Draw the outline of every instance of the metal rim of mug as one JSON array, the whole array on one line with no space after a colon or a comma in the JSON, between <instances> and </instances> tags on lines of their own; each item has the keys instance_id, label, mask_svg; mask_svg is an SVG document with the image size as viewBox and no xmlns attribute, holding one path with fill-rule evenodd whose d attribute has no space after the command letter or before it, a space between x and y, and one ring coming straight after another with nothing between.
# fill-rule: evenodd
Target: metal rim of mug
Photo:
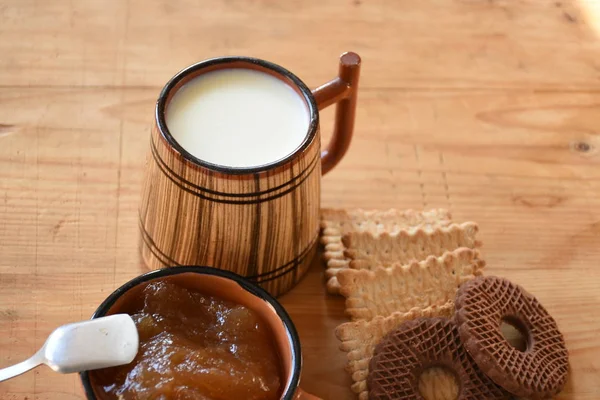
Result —
<instances>
[{"instance_id":1,"label":"metal rim of mug","mask_svg":"<svg viewBox=\"0 0 600 400\"><path fill-rule=\"evenodd\" d=\"M158 128L162 136L172 148L188 161L211 170L229 174L239 175L263 172L283 165L289 162L300 152L306 149L315 137L319 121L318 107L311 91L301 79L288 70L274 63L257 58L241 56L229 56L208 59L192 65L180 71L168 81L160 93L155 109L155 116ZM307 133L300 145L291 153L280 159L266 164L250 167L231 167L209 162L196 157L183 148L170 133L166 124L165 111L169 94L181 81L191 74L211 66L234 63L238 62L250 64L273 71L287 83L296 86L304 98L308 109L310 119Z\"/></svg>"},{"instance_id":2,"label":"metal rim of mug","mask_svg":"<svg viewBox=\"0 0 600 400\"><path fill-rule=\"evenodd\" d=\"M244 290L268 303L274 310L283 323L290 343L292 361L291 378L280 400L292 400L299 385L302 364L301 347L299 337L293 322L281 304L265 290L245 279L241 276L232 272L204 266L179 266L151 271L136 277L132 279L117 289L103 301L93 314L91 319L98 318L104 316L121 296L139 284L155 279L183 273L192 273L217 276L235 281ZM89 400L98 400L92 387L88 370L79 373L86 396Z\"/></svg>"}]
</instances>

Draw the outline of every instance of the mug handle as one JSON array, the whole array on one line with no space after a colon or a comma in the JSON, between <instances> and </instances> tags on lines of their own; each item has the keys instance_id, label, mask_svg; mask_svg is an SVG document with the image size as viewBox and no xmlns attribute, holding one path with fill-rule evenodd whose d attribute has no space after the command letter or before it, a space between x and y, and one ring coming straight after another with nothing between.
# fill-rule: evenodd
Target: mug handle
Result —
<instances>
[{"instance_id":1,"label":"mug handle","mask_svg":"<svg viewBox=\"0 0 600 400\"><path fill-rule=\"evenodd\" d=\"M361 60L358 54L351 52L346 52L340 56L339 71L339 76L312 91L319 111L333 104L337 103L335 118L335 123L333 135L327 147L321 152L322 170L323 175L330 171L342 158L348 149L351 141L354 126L358 84Z\"/></svg>"},{"instance_id":2,"label":"mug handle","mask_svg":"<svg viewBox=\"0 0 600 400\"><path fill-rule=\"evenodd\" d=\"M318 397L308 393L304 391L300 388L298 388L296 394L294 398L294 400L322 400L322 399Z\"/></svg>"}]
</instances>

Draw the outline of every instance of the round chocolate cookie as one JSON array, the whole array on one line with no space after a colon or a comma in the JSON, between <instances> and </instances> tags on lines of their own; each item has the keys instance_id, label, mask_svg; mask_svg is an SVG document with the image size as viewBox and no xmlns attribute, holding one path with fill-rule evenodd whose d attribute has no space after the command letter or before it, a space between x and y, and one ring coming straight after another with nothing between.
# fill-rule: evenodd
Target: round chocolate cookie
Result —
<instances>
[{"instance_id":1,"label":"round chocolate cookie","mask_svg":"<svg viewBox=\"0 0 600 400\"><path fill-rule=\"evenodd\" d=\"M478 365L492 380L516 396L534 399L543 399L551 397L558 393L566 383L568 368L568 354L563 337L558 328L556 323L536 298L517 285L503 278L487 276L473 279L460 286L456 300L456 319L463 345ZM526 345L523 351L512 346L504 337L500 328L503 321L516 327L526 339Z\"/></svg>"},{"instance_id":2,"label":"round chocolate cookie","mask_svg":"<svg viewBox=\"0 0 600 400\"><path fill-rule=\"evenodd\" d=\"M369 365L369 374L367 380L369 391L369 399L407 399L422 400L423 398L419 391L419 378L424 371L431 367L443 367L453 372L456 378L459 389L458 400L509 399L509 394L495 384L475 365L462 346L457 327L453 321L445 318L419 318L404 323L384 337L376 347Z\"/></svg>"}]
</instances>

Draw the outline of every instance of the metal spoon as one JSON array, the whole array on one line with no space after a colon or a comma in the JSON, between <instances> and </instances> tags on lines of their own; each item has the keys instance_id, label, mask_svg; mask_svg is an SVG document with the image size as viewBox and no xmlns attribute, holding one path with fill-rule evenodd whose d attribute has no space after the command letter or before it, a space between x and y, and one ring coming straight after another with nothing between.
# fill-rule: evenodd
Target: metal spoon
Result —
<instances>
[{"instance_id":1,"label":"metal spoon","mask_svg":"<svg viewBox=\"0 0 600 400\"><path fill-rule=\"evenodd\" d=\"M15 365L0 370L0 382L22 374L44 363L55 371L61 373L70 373L128 364L135 358L138 350L139 339L137 330L134 322L128 314L117 314L110 316L64 325L52 332L41 349L29 359Z\"/></svg>"}]
</instances>

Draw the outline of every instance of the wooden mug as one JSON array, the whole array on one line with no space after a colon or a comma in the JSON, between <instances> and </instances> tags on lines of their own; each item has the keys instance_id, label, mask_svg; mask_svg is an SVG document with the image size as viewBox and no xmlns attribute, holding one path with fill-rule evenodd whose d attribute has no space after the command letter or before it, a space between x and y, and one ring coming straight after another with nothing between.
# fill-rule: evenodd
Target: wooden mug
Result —
<instances>
[{"instance_id":1,"label":"wooden mug","mask_svg":"<svg viewBox=\"0 0 600 400\"><path fill-rule=\"evenodd\" d=\"M224 57L207 60L188 67L173 77L162 90L157 103L139 213L142 258L150 269L186 265L202 265L233 271L260 285L275 296L281 295L293 287L307 271L316 252L319 232L320 191L321 175L331 170L343 157L349 146L353 131L361 57L351 52L341 55L338 77L312 91L296 76L282 67L266 61L247 57ZM295 151L278 161L257 167L237 168L213 164L197 158L180 146L168 130L165 120L165 111L174 93L192 79L206 72L228 68L245 68L267 73L283 81L295 90L305 102L310 118L309 127L303 142ZM333 136L328 146L322 151L319 124L319 110L337 103Z\"/></svg>"}]
</instances>

